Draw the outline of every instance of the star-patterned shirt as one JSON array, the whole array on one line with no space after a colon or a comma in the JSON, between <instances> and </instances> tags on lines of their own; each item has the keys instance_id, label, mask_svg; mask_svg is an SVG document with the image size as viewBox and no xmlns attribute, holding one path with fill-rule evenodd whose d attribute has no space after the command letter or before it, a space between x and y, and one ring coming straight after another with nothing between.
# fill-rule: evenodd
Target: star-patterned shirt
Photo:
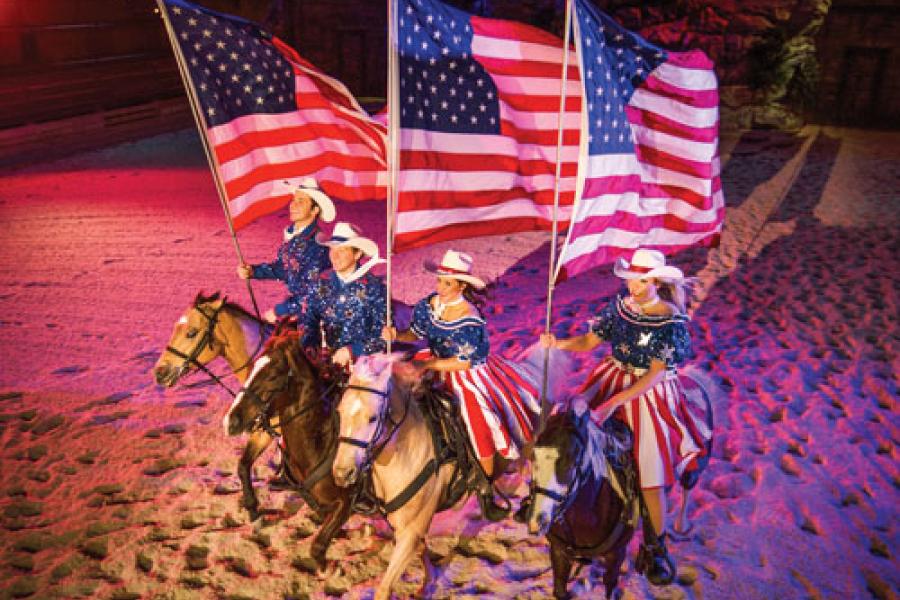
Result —
<instances>
[{"instance_id":1,"label":"star-patterned shirt","mask_svg":"<svg viewBox=\"0 0 900 600\"><path fill-rule=\"evenodd\" d=\"M591 331L605 341L611 344L613 357L625 364L638 368L649 368L653 358L663 361L668 369L674 369L689 356L691 345L690 335L687 326L688 317L684 315L658 316L644 315L630 309L620 296L605 306L591 323Z\"/></svg>"},{"instance_id":2,"label":"star-patterned shirt","mask_svg":"<svg viewBox=\"0 0 900 600\"><path fill-rule=\"evenodd\" d=\"M420 301L414 306L410 329L418 338L427 340L429 348L436 357L441 358L455 357L464 361L469 361L472 367L486 362L489 353L489 340L485 321L482 317L469 315L452 321L445 321L437 318L433 313L430 301L437 295L433 293Z\"/></svg>"},{"instance_id":3,"label":"star-patterned shirt","mask_svg":"<svg viewBox=\"0 0 900 600\"><path fill-rule=\"evenodd\" d=\"M328 349L336 350L349 345L354 359L360 356L385 351L386 345L381 336L386 314L386 287L381 279L368 273L349 283L343 282L336 272L330 271L320 276L316 291L310 295L308 309L298 322L305 332L301 343L305 346L319 347L322 333Z\"/></svg>"},{"instance_id":4,"label":"star-patterned shirt","mask_svg":"<svg viewBox=\"0 0 900 600\"><path fill-rule=\"evenodd\" d=\"M289 295L284 301L275 305L274 312L279 317L291 314L300 317L307 309L309 296L317 287L321 274L331 268L327 248L316 241L316 235L319 231L315 221L301 231L295 232L293 224L286 228L284 241L279 248L276 259L272 262L253 265L253 279L276 279L285 283L288 289Z\"/></svg>"}]
</instances>

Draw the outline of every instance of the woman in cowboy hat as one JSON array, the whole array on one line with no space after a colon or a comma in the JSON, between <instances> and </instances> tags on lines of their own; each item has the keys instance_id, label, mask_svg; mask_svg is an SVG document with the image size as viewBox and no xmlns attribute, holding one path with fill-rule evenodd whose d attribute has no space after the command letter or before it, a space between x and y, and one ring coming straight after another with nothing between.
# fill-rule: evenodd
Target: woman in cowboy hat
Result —
<instances>
[{"instance_id":1,"label":"woman in cowboy hat","mask_svg":"<svg viewBox=\"0 0 900 600\"><path fill-rule=\"evenodd\" d=\"M333 352L332 357L333 362L346 366L360 356L384 351L385 344L381 337L386 315L386 288L383 281L369 272L372 267L383 262L379 257L379 251L375 242L362 236L357 228L349 223L339 222L335 226L330 238L319 238L319 242L327 247L332 270L320 276L316 290L309 296L309 305L298 323L304 330L303 345L320 346L323 333L325 345ZM363 256L368 258L361 263Z\"/></svg>"},{"instance_id":2,"label":"woman in cowboy hat","mask_svg":"<svg viewBox=\"0 0 900 600\"><path fill-rule=\"evenodd\" d=\"M472 257L463 253L448 249L439 264L426 263L425 269L437 275L436 291L415 304L409 330L398 332L393 327L384 329L383 336L386 340L412 341L425 338L431 352L431 358L421 363L422 368L436 372L442 382L455 396L471 442L485 475L479 495L483 517L494 522L505 517L508 511L495 503L490 482L494 474L494 460L496 455L512 460L518 456L518 448L531 439L540 411L538 384L529 380L515 365L490 354L486 323L478 308L474 292L485 287L484 281L472 274Z\"/></svg>"},{"instance_id":3,"label":"woman in cowboy hat","mask_svg":"<svg viewBox=\"0 0 900 600\"><path fill-rule=\"evenodd\" d=\"M238 276L243 279L276 279L285 283L290 294L285 300L266 312L264 318L270 321L291 314L300 315L305 308L308 296L318 283L320 274L330 267L327 248L317 242L315 235L319 233L318 221L332 222L336 216L333 202L318 186L314 178L307 178L295 187L288 180L283 183L294 188L289 208L291 223L284 231L284 240L279 248L276 259L272 262L253 265L243 264L237 267Z\"/></svg>"},{"instance_id":4,"label":"woman in cowboy hat","mask_svg":"<svg viewBox=\"0 0 900 600\"><path fill-rule=\"evenodd\" d=\"M678 477L683 482L700 469L700 460L711 432L687 408L676 370L690 352L690 336L687 328L685 278L680 269L666 264L664 255L657 250L637 249L630 262L618 258L613 272L625 281L630 295L618 298L602 309L593 321L589 333L561 340L550 334L541 335L542 345L572 351L591 351L603 341L611 343L612 355L602 360L580 389L591 405L595 422L601 424L612 415L625 421L634 433L634 452L642 495L651 523L644 522L645 539L635 565L654 584L669 584L675 575L674 563L668 555L665 543L666 490Z\"/></svg>"}]
</instances>

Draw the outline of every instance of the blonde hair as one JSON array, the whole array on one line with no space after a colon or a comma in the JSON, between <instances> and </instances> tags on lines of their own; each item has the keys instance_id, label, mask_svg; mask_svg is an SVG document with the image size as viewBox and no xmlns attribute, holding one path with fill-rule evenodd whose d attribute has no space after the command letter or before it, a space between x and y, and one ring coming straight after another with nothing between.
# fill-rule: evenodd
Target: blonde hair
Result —
<instances>
[{"instance_id":1,"label":"blonde hair","mask_svg":"<svg viewBox=\"0 0 900 600\"><path fill-rule=\"evenodd\" d=\"M687 314L687 306L695 284L697 280L695 276L676 279L664 278L656 278L659 294L662 299L675 305L681 315Z\"/></svg>"}]
</instances>

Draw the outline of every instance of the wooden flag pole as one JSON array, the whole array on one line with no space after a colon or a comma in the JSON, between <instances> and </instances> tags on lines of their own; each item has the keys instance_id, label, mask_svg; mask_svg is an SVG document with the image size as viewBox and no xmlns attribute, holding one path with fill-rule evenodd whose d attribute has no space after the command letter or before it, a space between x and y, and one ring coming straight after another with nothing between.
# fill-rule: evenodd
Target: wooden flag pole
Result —
<instances>
[{"instance_id":1,"label":"wooden flag pole","mask_svg":"<svg viewBox=\"0 0 900 600\"><path fill-rule=\"evenodd\" d=\"M388 171L388 176L386 200L386 249L387 253L386 262L387 291L386 322L388 327L392 326L391 304L392 300L392 261L394 224L397 190L397 175L399 163L398 148L399 111L397 99L399 72L399 63L397 37L397 11L396 0L388 0L388 79L387 86L388 130L388 145L386 155ZM387 353L391 352L391 339L387 343Z\"/></svg>"},{"instance_id":2,"label":"wooden flag pole","mask_svg":"<svg viewBox=\"0 0 900 600\"><path fill-rule=\"evenodd\" d=\"M232 218L223 184L221 180L218 161L214 153L210 149L206 135L207 127L205 117L200 109L200 103L187 68L184 57L172 26L163 0L156 0L158 10L163 20L166 31L175 56L179 71L188 96L194 118L207 159L210 166L220 202L222 206L237 255L241 264L246 264L235 231ZM261 318L257 302L251 284L250 278L245 280L250 298L257 317Z\"/></svg>"},{"instance_id":3,"label":"wooden flag pole","mask_svg":"<svg viewBox=\"0 0 900 600\"><path fill-rule=\"evenodd\" d=\"M565 112L566 93L572 6L572 0L567 0L566 5L565 28L563 39L563 56L559 114L558 115L558 129L552 219L552 235L551 240L545 327L545 334L549 334L552 315L552 298L555 287L556 261L558 230L557 216L559 201L559 184L561 172L561 150L563 138L563 119ZM543 425L547 395L548 377L550 351L548 348L544 354L543 373L541 395L542 414L541 419Z\"/></svg>"}]
</instances>

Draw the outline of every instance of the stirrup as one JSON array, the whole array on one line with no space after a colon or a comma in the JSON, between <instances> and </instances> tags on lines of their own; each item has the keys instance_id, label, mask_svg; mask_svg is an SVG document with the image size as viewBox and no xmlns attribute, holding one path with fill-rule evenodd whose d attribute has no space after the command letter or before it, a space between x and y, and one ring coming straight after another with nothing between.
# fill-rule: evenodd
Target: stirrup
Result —
<instances>
[{"instance_id":1,"label":"stirrup","mask_svg":"<svg viewBox=\"0 0 900 600\"><path fill-rule=\"evenodd\" d=\"M666 534L662 533L655 542L641 544L635 564L636 570L644 575L651 584L659 586L668 585L674 581L677 571L674 561L668 553L665 543Z\"/></svg>"},{"instance_id":2,"label":"stirrup","mask_svg":"<svg viewBox=\"0 0 900 600\"><path fill-rule=\"evenodd\" d=\"M522 501L519 508L514 512L513 519L517 522L525 524L528 520L528 516L531 509L532 504L531 500L531 496L526 496Z\"/></svg>"},{"instance_id":3,"label":"stirrup","mask_svg":"<svg viewBox=\"0 0 900 600\"><path fill-rule=\"evenodd\" d=\"M482 517L485 521L498 522L503 520L508 516L509 510L502 507L495 502L492 490L478 491L477 495Z\"/></svg>"}]
</instances>

